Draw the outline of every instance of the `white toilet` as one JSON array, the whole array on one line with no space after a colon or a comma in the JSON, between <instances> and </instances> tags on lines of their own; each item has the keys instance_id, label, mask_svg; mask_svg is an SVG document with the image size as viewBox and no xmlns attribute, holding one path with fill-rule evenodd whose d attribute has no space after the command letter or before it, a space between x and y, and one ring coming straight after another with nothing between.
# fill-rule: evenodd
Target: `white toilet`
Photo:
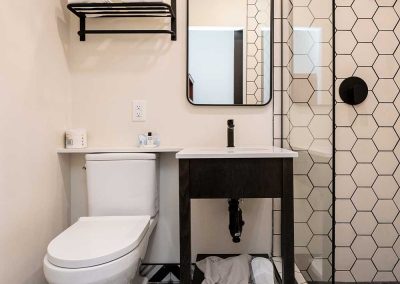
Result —
<instances>
[{"instance_id":1,"label":"white toilet","mask_svg":"<svg viewBox=\"0 0 400 284\"><path fill-rule=\"evenodd\" d=\"M157 222L159 204L157 155L153 154L123 154L94 154L86 155L89 217L84 217L62 233L49 244L44 261L44 271L47 281L51 284L101 284L105 283L122 284L132 283L137 284L147 283L146 279L142 278L138 275L138 269L141 261L145 256L149 239Z\"/></svg>"}]
</instances>

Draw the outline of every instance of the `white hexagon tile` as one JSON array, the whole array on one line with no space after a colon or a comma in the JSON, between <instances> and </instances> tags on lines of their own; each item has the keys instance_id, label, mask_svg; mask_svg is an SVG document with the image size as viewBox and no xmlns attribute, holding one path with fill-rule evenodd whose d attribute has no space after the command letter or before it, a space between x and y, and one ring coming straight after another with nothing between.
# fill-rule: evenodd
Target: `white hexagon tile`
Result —
<instances>
[{"instance_id":1,"label":"white hexagon tile","mask_svg":"<svg viewBox=\"0 0 400 284\"><path fill-rule=\"evenodd\" d=\"M361 260L357 260L351 269L351 272L353 276L357 282L372 282L377 272L377 270L372 261L373 260L359 259Z\"/></svg>"},{"instance_id":2,"label":"white hexagon tile","mask_svg":"<svg viewBox=\"0 0 400 284\"><path fill-rule=\"evenodd\" d=\"M352 242L351 248L355 255L358 259L366 259L371 258L374 254L377 248L377 246L374 240L371 236L357 236L353 243Z\"/></svg>"}]
</instances>

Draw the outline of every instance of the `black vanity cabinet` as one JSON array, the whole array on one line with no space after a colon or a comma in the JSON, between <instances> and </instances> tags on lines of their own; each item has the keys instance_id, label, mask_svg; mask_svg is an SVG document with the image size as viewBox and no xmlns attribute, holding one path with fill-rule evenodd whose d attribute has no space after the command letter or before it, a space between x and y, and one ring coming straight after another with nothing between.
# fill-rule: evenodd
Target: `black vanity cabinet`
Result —
<instances>
[{"instance_id":1,"label":"black vanity cabinet","mask_svg":"<svg viewBox=\"0 0 400 284\"><path fill-rule=\"evenodd\" d=\"M184 150L176 155L179 160L179 195L180 217L180 249L181 283L191 284L191 199L217 199L266 198L281 198L281 232L282 236L281 247L281 252L283 264L283 284L290 284L295 283L294 276L294 229L293 196L293 159L297 157L297 153L279 148L270 147L262 150L258 149L256 153L244 152L222 149L222 153L218 151L196 150Z\"/></svg>"}]
</instances>

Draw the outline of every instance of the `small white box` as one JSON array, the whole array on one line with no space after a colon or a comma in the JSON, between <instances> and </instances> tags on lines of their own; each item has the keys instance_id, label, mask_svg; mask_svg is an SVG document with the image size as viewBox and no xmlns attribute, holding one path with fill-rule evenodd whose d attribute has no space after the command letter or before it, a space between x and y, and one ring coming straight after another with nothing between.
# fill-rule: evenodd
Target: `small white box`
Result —
<instances>
[{"instance_id":1,"label":"small white box","mask_svg":"<svg viewBox=\"0 0 400 284\"><path fill-rule=\"evenodd\" d=\"M88 147L87 138L87 130L85 129L71 129L66 131L65 140L65 147L68 149L81 149L86 148Z\"/></svg>"}]
</instances>

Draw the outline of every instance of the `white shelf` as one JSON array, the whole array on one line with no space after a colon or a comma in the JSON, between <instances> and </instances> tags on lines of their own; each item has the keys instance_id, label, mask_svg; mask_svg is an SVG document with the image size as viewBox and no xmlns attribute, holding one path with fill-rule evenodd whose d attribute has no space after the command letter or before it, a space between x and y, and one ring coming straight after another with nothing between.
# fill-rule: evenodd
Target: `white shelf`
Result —
<instances>
[{"instance_id":1,"label":"white shelf","mask_svg":"<svg viewBox=\"0 0 400 284\"><path fill-rule=\"evenodd\" d=\"M81 154L104 153L176 153L182 150L183 148L176 147L172 147L160 146L162 147L150 148L129 147L127 148L96 148L74 149L68 149L62 148L57 150L58 155L59 154Z\"/></svg>"}]
</instances>

